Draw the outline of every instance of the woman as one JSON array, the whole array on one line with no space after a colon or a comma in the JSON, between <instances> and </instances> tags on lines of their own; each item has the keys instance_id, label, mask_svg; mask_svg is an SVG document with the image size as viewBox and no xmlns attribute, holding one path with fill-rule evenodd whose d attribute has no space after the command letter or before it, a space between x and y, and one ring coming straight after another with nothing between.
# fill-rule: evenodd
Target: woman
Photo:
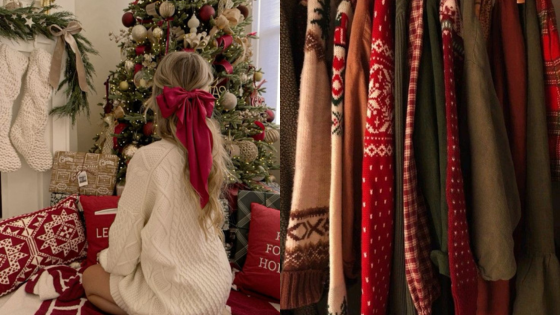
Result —
<instances>
[{"instance_id":1,"label":"woman","mask_svg":"<svg viewBox=\"0 0 560 315\"><path fill-rule=\"evenodd\" d=\"M214 103L214 99L208 90L213 78L210 65L196 53L174 52L163 58L154 77L153 95L147 104L155 113L159 134L163 139L138 150L128 167L127 184L119 203L118 212L109 234L109 248L101 252L98 257L99 264L88 268L83 274L83 284L89 301L104 311L113 314L220 314L225 311L232 278L227 257L220 238L223 215L218 201L227 171L227 160L217 125L211 118Z\"/></svg>"}]
</instances>

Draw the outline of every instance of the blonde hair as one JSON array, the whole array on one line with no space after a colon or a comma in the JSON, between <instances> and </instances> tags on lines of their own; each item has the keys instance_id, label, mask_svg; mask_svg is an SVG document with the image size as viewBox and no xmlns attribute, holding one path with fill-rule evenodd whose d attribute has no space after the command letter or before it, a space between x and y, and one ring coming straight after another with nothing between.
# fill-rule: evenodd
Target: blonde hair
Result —
<instances>
[{"instance_id":1,"label":"blonde hair","mask_svg":"<svg viewBox=\"0 0 560 315\"><path fill-rule=\"evenodd\" d=\"M152 96L148 101L146 111L149 109L153 110L157 126L157 133L163 139L167 139L173 142L182 149L185 155L184 178L189 196L198 201L200 197L189 182L188 152L176 136L176 128L178 117L173 115L166 119L162 115L156 100L157 96L161 95L164 87L180 87L188 91L195 89L207 89L213 80L212 70L208 62L196 53L182 52L174 52L165 56L160 62L154 76ZM223 234L221 228L224 219L221 205L219 200L228 172L228 164L231 163L222 142L222 137L218 123L213 119L207 119L207 124L212 133L213 143L213 148L212 152L213 162L208 181L209 203L202 209L199 202L193 203L199 212L198 221L206 236L208 236L207 231L212 228L223 239Z\"/></svg>"}]
</instances>

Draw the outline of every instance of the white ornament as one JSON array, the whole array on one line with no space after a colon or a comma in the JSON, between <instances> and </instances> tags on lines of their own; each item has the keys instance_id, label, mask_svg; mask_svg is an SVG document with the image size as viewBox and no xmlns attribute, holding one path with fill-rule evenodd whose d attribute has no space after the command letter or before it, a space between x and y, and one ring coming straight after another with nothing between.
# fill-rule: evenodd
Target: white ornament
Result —
<instances>
[{"instance_id":1,"label":"white ornament","mask_svg":"<svg viewBox=\"0 0 560 315\"><path fill-rule=\"evenodd\" d=\"M175 13L175 5L172 3L168 1L161 3L159 10L160 14L163 18L167 18L172 17Z\"/></svg>"},{"instance_id":2,"label":"white ornament","mask_svg":"<svg viewBox=\"0 0 560 315\"><path fill-rule=\"evenodd\" d=\"M133 70L135 65L133 61L129 60L126 60L125 63L125 69L130 72L131 71Z\"/></svg>"},{"instance_id":3,"label":"white ornament","mask_svg":"<svg viewBox=\"0 0 560 315\"><path fill-rule=\"evenodd\" d=\"M33 20L31 19L33 18L26 18L26 22L25 24L31 28L34 24Z\"/></svg>"},{"instance_id":4,"label":"white ornament","mask_svg":"<svg viewBox=\"0 0 560 315\"><path fill-rule=\"evenodd\" d=\"M132 30L132 38L137 42L141 42L145 40L147 38L148 32L145 26L139 24L139 25L134 26Z\"/></svg>"},{"instance_id":5,"label":"white ornament","mask_svg":"<svg viewBox=\"0 0 560 315\"><path fill-rule=\"evenodd\" d=\"M195 34L197 33L197 29L200 25L200 22L195 15L194 13L190 19L189 18L188 24L187 24L190 29L190 33L194 33Z\"/></svg>"}]
</instances>

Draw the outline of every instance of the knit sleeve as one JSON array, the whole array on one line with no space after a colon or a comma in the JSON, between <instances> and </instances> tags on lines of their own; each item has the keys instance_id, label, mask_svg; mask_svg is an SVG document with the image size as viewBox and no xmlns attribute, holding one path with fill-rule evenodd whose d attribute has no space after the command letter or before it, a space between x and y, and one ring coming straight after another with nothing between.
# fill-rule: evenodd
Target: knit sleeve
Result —
<instances>
[{"instance_id":1,"label":"knit sleeve","mask_svg":"<svg viewBox=\"0 0 560 315\"><path fill-rule=\"evenodd\" d=\"M141 231L147 221L147 217L146 213L153 207L153 200L148 192L151 179L151 174L149 165L146 161L145 155L143 150L139 150L129 164L127 172L127 182L121 198L119 202L116 218L109 231L109 246L107 250L101 253L99 261L104 270L112 274L124 276L128 275L134 272L138 264L142 248Z\"/></svg>"}]
</instances>

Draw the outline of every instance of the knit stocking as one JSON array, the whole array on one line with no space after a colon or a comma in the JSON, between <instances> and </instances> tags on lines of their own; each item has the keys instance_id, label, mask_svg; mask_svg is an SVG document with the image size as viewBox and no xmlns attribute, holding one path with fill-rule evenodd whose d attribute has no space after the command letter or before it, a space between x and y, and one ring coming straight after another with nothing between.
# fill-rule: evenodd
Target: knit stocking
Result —
<instances>
[{"instance_id":1,"label":"knit stocking","mask_svg":"<svg viewBox=\"0 0 560 315\"><path fill-rule=\"evenodd\" d=\"M19 94L21 85L21 79L28 63L27 57L19 52L12 49L5 45L0 45L0 73L2 77L0 80L0 172L9 172L17 170L21 167L21 163L17 154L10 142L8 135L12 118L12 111L13 103Z\"/></svg>"},{"instance_id":2,"label":"knit stocking","mask_svg":"<svg viewBox=\"0 0 560 315\"><path fill-rule=\"evenodd\" d=\"M52 155L45 142L44 138L44 134L48 118L48 101L51 95L52 89L48 82L51 60L52 56L44 50L39 49L32 52L26 79L23 98L20 110L10 133L10 138L15 147L18 151L25 159L31 168L40 172L46 171L52 167Z\"/></svg>"}]
</instances>

